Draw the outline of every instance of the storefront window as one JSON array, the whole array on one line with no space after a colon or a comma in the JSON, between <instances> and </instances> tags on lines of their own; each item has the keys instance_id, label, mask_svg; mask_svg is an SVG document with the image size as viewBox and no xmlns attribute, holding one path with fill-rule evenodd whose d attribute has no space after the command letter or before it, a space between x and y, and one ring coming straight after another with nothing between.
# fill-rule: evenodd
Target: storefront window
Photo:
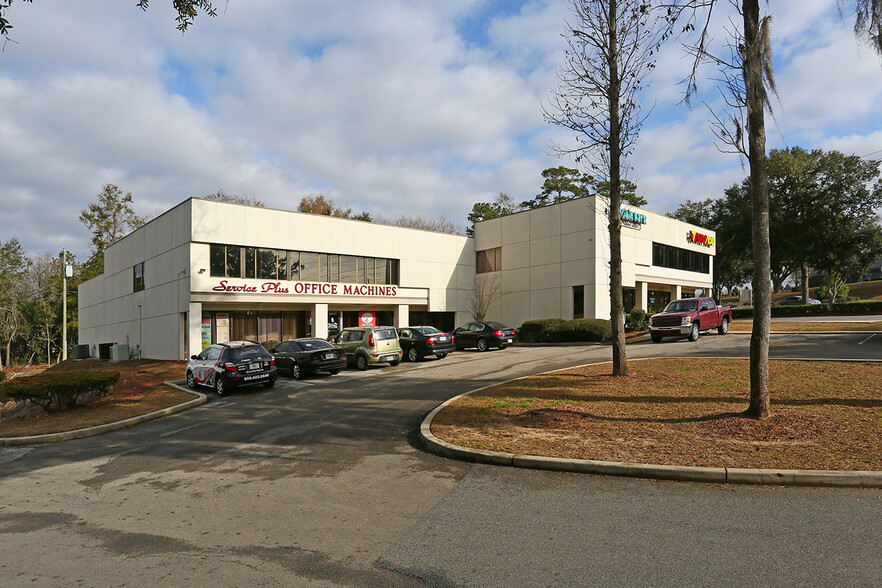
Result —
<instances>
[{"instance_id":1,"label":"storefront window","mask_svg":"<svg viewBox=\"0 0 882 588\"><path fill-rule=\"evenodd\" d=\"M340 282L340 256L336 255L329 255L328 258L329 275L327 281L330 282Z\"/></svg>"},{"instance_id":2,"label":"storefront window","mask_svg":"<svg viewBox=\"0 0 882 588\"><path fill-rule=\"evenodd\" d=\"M278 280L288 280L288 252L284 251L278 251L277 264Z\"/></svg>"},{"instance_id":3,"label":"storefront window","mask_svg":"<svg viewBox=\"0 0 882 588\"><path fill-rule=\"evenodd\" d=\"M364 277L362 282L366 284L372 284L376 283L375 275L374 258L364 258L363 263L364 273Z\"/></svg>"},{"instance_id":4,"label":"storefront window","mask_svg":"<svg viewBox=\"0 0 882 588\"><path fill-rule=\"evenodd\" d=\"M375 262L376 282L382 284L391 284L388 280L388 260L384 259L376 259Z\"/></svg>"},{"instance_id":5,"label":"storefront window","mask_svg":"<svg viewBox=\"0 0 882 588\"><path fill-rule=\"evenodd\" d=\"M296 251L289 251L288 254L289 280L301 280L300 252Z\"/></svg>"}]
</instances>

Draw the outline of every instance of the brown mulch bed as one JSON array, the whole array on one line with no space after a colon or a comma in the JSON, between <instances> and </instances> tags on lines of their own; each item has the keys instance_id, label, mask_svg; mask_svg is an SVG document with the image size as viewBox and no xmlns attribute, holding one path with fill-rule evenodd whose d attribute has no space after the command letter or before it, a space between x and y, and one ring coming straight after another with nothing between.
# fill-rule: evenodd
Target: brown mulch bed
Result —
<instances>
[{"instance_id":1,"label":"brown mulch bed","mask_svg":"<svg viewBox=\"0 0 882 588\"><path fill-rule=\"evenodd\" d=\"M62 432L109 423L163 409L193 399L193 395L162 384L166 381L182 379L187 362L178 361L134 360L109 363L96 360L76 361L69 360L47 369L54 372L89 370L119 371L121 375L111 394L105 397L94 399L87 404L71 410L48 413L38 406L32 406L23 412L0 419L0 437L17 437Z\"/></svg>"},{"instance_id":2,"label":"brown mulch bed","mask_svg":"<svg viewBox=\"0 0 882 588\"><path fill-rule=\"evenodd\" d=\"M517 380L464 397L439 413L432 425L433 434L452 443L487 450L558 457L694 466L809 469L882 470L882 363L856 363L774 361L770 362L772 415L760 421L742 416L748 404L749 377L747 360L701 359L655 359L629 362L631 376L613 379L609 364L594 365Z\"/></svg>"}]
</instances>

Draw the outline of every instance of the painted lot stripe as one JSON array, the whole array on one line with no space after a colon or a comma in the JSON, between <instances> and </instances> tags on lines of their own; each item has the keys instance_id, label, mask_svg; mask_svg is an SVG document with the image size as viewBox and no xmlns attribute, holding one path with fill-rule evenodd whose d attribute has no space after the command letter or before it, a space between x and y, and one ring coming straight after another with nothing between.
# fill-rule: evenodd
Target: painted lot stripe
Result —
<instances>
[{"instance_id":1,"label":"painted lot stripe","mask_svg":"<svg viewBox=\"0 0 882 588\"><path fill-rule=\"evenodd\" d=\"M858 344L861 345L865 343L871 339L877 334L875 333L873 334L872 334L865 339L859 342Z\"/></svg>"},{"instance_id":2,"label":"painted lot stripe","mask_svg":"<svg viewBox=\"0 0 882 588\"><path fill-rule=\"evenodd\" d=\"M183 431L188 430L201 425L205 423L199 423L191 424L191 425L163 433L158 436L160 437L164 437L179 433Z\"/></svg>"}]
</instances>

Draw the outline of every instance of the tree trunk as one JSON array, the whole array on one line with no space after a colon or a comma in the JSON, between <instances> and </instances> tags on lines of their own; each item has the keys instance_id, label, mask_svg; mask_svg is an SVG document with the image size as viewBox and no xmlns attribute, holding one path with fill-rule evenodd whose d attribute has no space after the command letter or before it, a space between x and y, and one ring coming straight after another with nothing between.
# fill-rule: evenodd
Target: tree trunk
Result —
<instances>
[{"instance_id":1,"label":"tree trunk","mask_svg":"<svg viewBox=\"0 0 882 588\"><path fill-rule=\"evenodd\" d=\"M767 417L770 411L769 388L769 354L771 307L771 283L768 184L764 119L764 97L762 67L762 41L760 37L760 16L758 0L743 0L743 10L745 46L743 67L747 102L748 135L751 188L752 216L754 308L753 327L750 344L750 400L746 415L757 419Z\"/></svg>"},{"instance_id":2,"label":"tree trunk","mask_svg":"<svg viewBox=\"0 0 882 588\"><path fill-rule=\"evenodd\" d=\"M802 298L803 304L808 304L809 296L808 273L808 269L807 264L803 263L800 268L801 272L801 276Z\"/></svg>"},{"instance_id":3,"label":"tree trunk","mask_svg":"<svg viewBox=\"0 0 882 588\"><path fill-rule=\"evenodd\" d=\"M624 310L622 283L621 231L621 145L620 102L621 80L619 79L618 60L617 0L610 0L608 20L609 30L609 78L608 97L610 128L609 139L610 204L608 213L610 237L610 292L613 364L613 376L629 376L623 318Z\"/></svg>"}]
</instances>

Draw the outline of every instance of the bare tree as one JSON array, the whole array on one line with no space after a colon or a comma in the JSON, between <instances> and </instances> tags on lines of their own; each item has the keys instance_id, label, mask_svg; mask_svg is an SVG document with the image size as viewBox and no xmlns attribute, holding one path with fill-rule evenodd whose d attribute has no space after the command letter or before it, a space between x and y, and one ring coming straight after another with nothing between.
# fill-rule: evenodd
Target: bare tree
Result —
<instances>
[{"instance_id":1,"label":"bare tree","mask_svg":"<svg viewBox=\"0 0 882 588\"><path fill-rule=\"evenodd\" d=\"M247 205L248 206L265 207L265 203L253 196L245 196L234 194L230 194L221 189L220 189L215 193L204 196L204 199L219 202Z\"/></svg>"},{"instance_id":2,"label":"bare tree","mask_svg":"<svg viewBox=\"0 0 882 588\"><path fill-rule=\"evenodd\" d=\"M476 321L483 321L491 305L505 294L501 290L500 282L498 274L478 274L475 278L475 286L473 291L468 294L467 298L467 302L469 310Z\"/></svg>"},{"instance_id":3,"label":"bare tree","mask_svg":"<svg viewBox=\"0 0 882 588\"><path fill-rule=\"evenodd\" d=\"M734 23L731 46L735 48L734 55L738 61L733 61L735 76L724 75L723 86L730 96L736 96L734 107L743 106L744 116L736 115L727 120L717 117L713 124L717 137L747 157L750 169L752 215L754 314L750 348L750 400L746 415L755 418L765 418L770 412L769 387L769 353L771 310L771 264L769 226L769 203L765 124L765 113L769 105L767 88L774 90L774 80L771 69L770 17L761 17L759 0L730 0L740 11L742 23ZM694 57L692 72L687 79L687 98L697 91L698 65L706 60L721 62L708 51L710 19L718 0L684 0L670 4L661 4L672 24L681 23L683 31L700 30L699 39L687 49ZM855 0L856 19L855 35L866 38L877 52L882 55L882 0ZM838 7L852 3L845 0L837 0Z\"/></svg>"},{"instance_id":4,"label":"bare tree","mask_svg":"<svg viewBox=\"0 0 882 588\"><path fill-rule=\"evenodd\" d=\"M463 229L455 223L443 216L439 217L434 217L423 214L409 215L403 214L391 219L378 218L377 222L390 225L453 234L463 234Z\"/></svg>"},{"instance_id":5,"label":"bare tree","mask_svg":"<svg viewBox=\"0 0 882 588\"><path fill-rule=\"evenodd\" d=\"M622 269L621 254L623 160L629 155L637 140L639 130L646 116L640 116L640 96L646 79L654 66L653 53L656 43L648 3L637 0L572 0L574 22L567 22L565 36L568 46L564 63L558 74L559 85L552 98L551 108L543 108L547 121L575 132L575 147L552 146L556 154L575 156L576 161L589 164L594 174L609 185L608 227L610 234L610 299L613 340L613 376L628 376L623 315Z\"/></svg>"}]
</instances>

